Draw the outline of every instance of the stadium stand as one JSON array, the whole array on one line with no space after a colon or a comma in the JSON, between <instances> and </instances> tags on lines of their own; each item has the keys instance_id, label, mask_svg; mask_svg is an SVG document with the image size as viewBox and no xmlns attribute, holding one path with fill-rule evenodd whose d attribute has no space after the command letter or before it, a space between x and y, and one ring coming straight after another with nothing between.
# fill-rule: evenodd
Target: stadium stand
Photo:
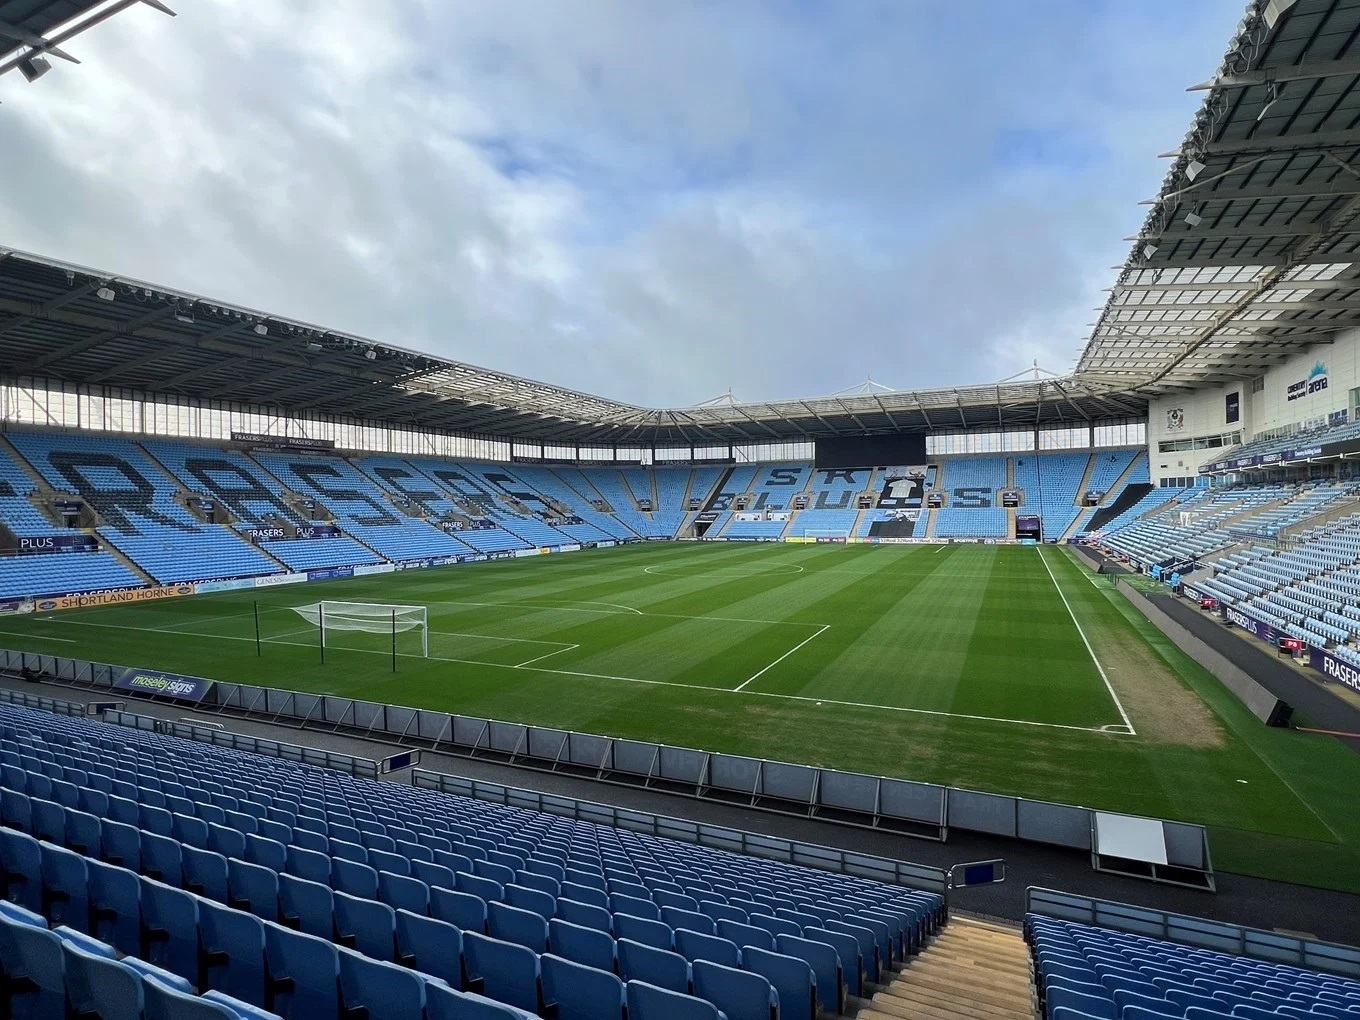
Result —
<instances>
[{"instance_id":1,"label":"stadium stand","mask_svg":"<svg viewBox=\"0 0 1360 1020\"><path fill-rule=\"evenodd\" d=\"M1104 1020L1153 1020L1174 1017L1196 1020L1231 1017L1247 1020L1350 1016L1360 1011L1360 982L1288 965L1268 962L1033 914L1025 918L1025 936L1033 951L1036 989L1044 1017L1053 1020L1100 1018Z\"/></svg>"},{"instance_id":2,"label":"stadium stand","mask_svg":"<svg viewBox=\"0 0 1360 1020\"><path fill-rule=\"evenodd\" d=\"M429 1012L431 999L474 993L513 1007L508 1016L546 1015L559 999L610 1017L625 999L642 1010L629 1016L682 1016L707 1001L710 1016L775 1016L772 1006L784 1001L786 1018L845 1010L849 995L923 947L945 919L937 895L390 783L362 780L340 773L138 730L111 732L103 724L0 704L0 851L6 904L0 908L0 947L34 944L38 949L0 953L10 1003L34 1017L81 985L85 973L58 941L67 941L126 970L99 965L134 998L147 970L185 995L227 996L282 1017L340 1018L360 1007L389 1020L482 1014Z\"/></svg>"},{"instance_id":3,"label":"stadium stand","mask_svg":"<svg viewBox=\"0 0 1360 1020\"><path fill-rule=\"evenodd\" d=\"M145 583L143 578L128 569L106 552L64 553L39 553L0 557L0 596L11 598L69 594L94 591L141 587Z\"/></svg>"},{"instance_id":4,"label":"stadium stand","mask_svg":"<svg viewBox=\"0 0 1360 1020\"><path fill-rule=\"evenodd\" d=\"M313 498L332 516L344 533L371 549L379 558L396 562L466 554L468 547L422 518L409 516L391 494L347 461L338 457L307 457L299 455L257 451L253 458L292 490Z\"/></svg>"},{"instance_id":5,"label":"stadium stand","mask_svg":"<svg viewBox=\"0 0 1360 1020\"><path fill-rule=\"evenodd\" d=\"M104 435L73 435L57 432L18 432L8 435L11 443L54 490L76 496L99 516L98 537L127 557L159 583L168 583L252 576L277 572L277 565L224 525L202 524L174 499L176 487L169 476L130 440Z\"/></svg>"},{"instance_id":6,"label":"stadium stand","mask_svg":"<svg viewBox=\"0 0 1360 1020\"><path fill-rule=\"evenodd\" d=\"M941 463L942 483L950 495L947 505L935 513L934 534L939 537L961 537L966 536L1005 537L1007 529L1006 511L1000 506L997 491L1006 487L1008 458L1004 457L949 458Z\"/></svg>"},{"instance_id":7,"label":"stadium stand","mask_svg":"<svg viewBox=\"0 0 1360 1020\"><path fill-rule=\"evenodd\" d=\"M1078 453L1052 453L1027 456L1015 456L1014 461L1014 484L1023 493L1023 508L1026 513L1038 512L1042 518L1044 537L1060 538L1073 523L1080 512L1077 502L1082 494L1078 491L1089 467L1093 455L1086 451Z\"/></svg>"}]
</instances>

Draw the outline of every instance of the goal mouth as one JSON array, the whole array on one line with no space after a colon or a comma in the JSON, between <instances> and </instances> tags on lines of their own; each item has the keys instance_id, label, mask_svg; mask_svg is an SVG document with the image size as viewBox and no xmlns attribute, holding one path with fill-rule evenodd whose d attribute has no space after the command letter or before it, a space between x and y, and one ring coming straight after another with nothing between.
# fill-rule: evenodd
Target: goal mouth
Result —
<instances>
[{"instance_id":1,"label":"goal mouth","mask_svg":"<svg viewBox=\"0 0 1360 1020\"><path fill-rule=\"evenodd\" d=\"M351 631L393 635L414 630L421 631L421 654L428 657L428 618L427 607L419 605L349 602L325 600L290 608L319 631L323 647L328 633Z\"/></svg>"}]
</instances>

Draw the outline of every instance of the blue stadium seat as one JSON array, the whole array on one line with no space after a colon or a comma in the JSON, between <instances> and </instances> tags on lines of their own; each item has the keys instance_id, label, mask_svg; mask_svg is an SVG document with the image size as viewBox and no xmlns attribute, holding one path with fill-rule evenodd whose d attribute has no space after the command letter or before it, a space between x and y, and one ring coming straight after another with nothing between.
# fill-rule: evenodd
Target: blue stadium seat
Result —
<instances>
[{"instance_id":1,"label":"blue stadium seat","mask_svg":"<svg viewBox=\"0 0 1360 1020\"><path fill-rule=\"evenodd\" d=\"M462 992L434 983L429 983L426 988L426 1020L535 1020L537 1015L474 993Z\"/></svg>"},{"instance_id":2,"label":"blue stadium seat","mask_svg":"<svg viewBox=\"0 0 1360 1020\"><path fill-rule=\"evenodd\" d=\"M543 1003L546 1009L555 1011L558 1020L621 1020L625 1001L624 985L612 971L599 969L550 954L545 954L540 958Z\"/></svg>"},{"instance_id":3,"label":"blue stadium seat","mask_svg":"<svg viewBox=\"0 0 1360 1020\"><path fill-rule=\"evenodd\" d=\"M673 946L674 938L672 929L660 921L616 912L612 919L613 930L616 938L629 940L669 951Z\"/></svg>"},{"instance_id":4,"label":"blue stadium seat","mask_svg":"<svg viewBox=\"0 0 1360 1020\"><path fill-rule=\"evenodd\" d=\"M464 982L462 941L462 932L452 924L399 908L396 913L397 962L445 981L454 988L461 988Z\"/></svg>"},{"instance_id":5,"label":"blue stadium seat","mask_svg":"<svg viewBox=\"0 0 1360 1020\"><path fill-rule=\"evenodd\" d=\"M779 1015L779 998L770 981L756 973L701 960L692 965L694 995L715 1004L730 1020L768 1020Z\"/></svg>"},{"instance_id":6,"label":"blue stadium seat","mask_svg":"<svg viewBox=\"0 0 1360 1020\"><path fill-rule=\"evenodd\" d=\"M811 966L816 976L819 1002L830 1011L834 1002L835 1012L843 1012L845 990L838 953L828 944L781 933L776 939L777 951L782 954L793 956L803 960Z\"/></svg>"},{"instance_id":7,"label":"blue stadium seat","mask_svg":"<svg viewBox=\"0 0 1360 1020\"><path fill-rule=\"evenodd\" d=\"M740 967L740 951L736 944L727 939L685 929L677 929L675 933L675 948L677 952L692 962L705 960L731 967Z\"/></svg>"},{"instance_id":8,"label":"blue stadium seat","mask_svg":"<svg viewBox=\"0 0 1360 1020\"><path fill-rule=\"evenodd\" d=\"M0 866L3 870L3 898L39 914L43 912L42 854L39 842L29 834L7 829L0 829Z\"/></svg>"},{"instance_id":9,"label":"blue stadium seat","mask_svg":"<svg viewBox=\"0 0 1360 1020\"><path fill-rule=\"evenodd\" d=\"M6 946L8 951L0 956L0 962L9 990L9 998L14 1020L66 1020L65 979L65 960L61 939L45 927L19 920L9 913L0 914L0 946Z\"/></svg>"},{"instance_id":10,"label":"blue stadium seat","mask_svg":"<svg viewBox=\"0 0 1360 1020\"><path fill-rule=\"evenodd\" d=\"M90 932L97 938L112 945L125 954L136 956L141 950L141 886L136 872L128 868L88 859L88 898L90 914Z\"/></svg>"},{"instance_id":11,"label":"blue stadium seat","mask_svg":"<svg viewBox=\"0 0 1360 1020\"><path fill-rule=\"evenodd\" d=\"M424 1014L426 981L415 972L389 962L373 959L352 950L342 948L338 951L341 1006L345 1010L367 1009L366 1020L412 1020Z\"/></svg>"},{"instance_id":12,"label":"blue stadium seat","mask_svg":"<svg viewBox=\"0 0 1360 1020\"><path fill-rule=\"evenodd\" d=\"M199 945L198 941L199 899L192 894L144 876L141 880L141 897L143 925L143 959L195 983L199 980Z\"/></svg>"},{"instance_id":13,"label":"blue stadium seat","mask_svg":"<svg viewBox=\"0 0 1360 1020\"><path fill-rule=\"evenodd\" d=\"M327 885L283 874L278 876L279 889L278 906L280 918L286 925L308 934L329 940L334 937L334 894Z\"/></svg>"},{"instance_id":14,"label":"blue stadium seat","mask_svg":"<svg viewBox=\"0 0 1360 1020\"><path fill-rule=\"evenodd\" d=\"M775 937L765 929L724 919L717 922L718 935L733 942L741 948L753 946L772 952L775 948Z\"/></svg>"},{"instance_id":15,"label":"blue stadium seat","mask_svg":"<svg viewBox=\"0 0 1360 1020\"><path fill-rule=\"evenodd\" d=\"M172 987L153 977L145 977L143 981L144 1013L145 1020L239 1020L238 1016L224 1006Z\"/></svg>"},{"instance_id":16,"label":"blue stadium seat","mask_svg":"<svg viewBox=\"0 0 1360 1020\"><path fill-rule=\"evenodd\" d=\"M430 891L428 886L418 879L403 875L382 871L378 871L378 899L396 910L405 909L420 914L427 914L429 909Z\"/></svg>"},{"instance_id":17,"label":"blue stadium seat","mask_svg":"<svg viewBox=\"0 0 1360 1020\"><path fill-rule=\"evenodd\" d=\"M214 990L210 990L203 995L201 1001L225 1008L232 1015L240 1020L279 1020L277 1015L258 1006L240 1000L221 992Z\"/></svg>"},{"instance_id":18,"label":"blue stadium seat","mask_svg":"<svg viewBox=\"0 0 1360 1020\"><path fill-rule=\"evenodd\" d=\"M696 911L690 911L675 907L666 906L660 908L660 919L674 929L683 929L708 935L716 935L716 924L713 918L707 914ZM743 911L741 919L746 919Z\"/></svg>"},{"instance_id":19,"label":"blue stadium seat","mask_svg":"<svg viewBox=\"0 0 1360 1020\"><path fill-rule=\"evenodd\" d=\"M753 947L743 949L743 965L746 970L761 975L769 981L779 997L782 1020L814 1020L818 1011L818 1001L816 976L811 966L805 960Z\"/></svg>"},{"instance_id":20,"label":"blue stadium seat","mask_svg":"<svg viewBox=\"0 0 1360 1020\"><path fill-rule=\"evenodd\" d=\"M277 872L263 866L231 858L228 862L228 885L231 905L240 909L247 910L263 920L276 921L279 916L279 880Z\"/></svg>"},{"instance_id":21,"label":"blue stadium seat","mask_svg":"<svg viewBox=\"0 0 1360 1020\"><path fill-rule=\"evenodd\" d=\"M556 916L574 924L607 932L612 931L612 919L607 909L601 906L565 898L560 896L556 902Z\"/></svg>"},{"instance_id":22,"label":"blue stadium seat","mask_svg":"<svg viewBox=\"0 0 1360 1020\"><path fill-rule=\"evenodd\" d=\"M200 900L198 924L201 971L200 988L217 990L247 1002L260 1003L265 1002L265 941L264 924L258 917L208 900Z\"/></svg>"},{"instance_id":23,"label":"blue stadium seat","mask_svg":"<svg viewBox=\"0 0 1360 1020\"><path fill-rule=\"evenodd\" d=\"M559 957L594 968L614 972L616 966L615 953L615 941L607 932L574 924L561 918L553 918L548 923L551 952Z\"/></svg>"},{"instance_id":24,"label":"blue stadium seat","mask_svg":"<svg viewBox=\"0 0 1360 1020\"><path fill-rule=\"evenodd\" d=\"M107 955L98 955L74 941L63 940L61 944L64 957L66 995L69 1006L76 1015L96 1015L102 1020L143 1020L143 981L140 974Z\"/></svg>"},{"instance_id":25,"label":"blue stadium seat","mask_svg":"<svg viewBox=\"0 0 1360 1020\"><path fill-rule=\"evenodd\" d=\"M224 904L228 902L227 858L220 853L210 850L202 850L181 844L183 871L183 888L213 901Z\"/></svg>"},{"instance_id":26,"label":"blue stadium seat","mask_svg":"<svg viewBox=\"0 0 1360 1020\"><path fill-rule=\"evenodd\" d=\"M632 980L626 983L626 1001L629 1020L727 1020L724 1014L709 1002L687 995L639 981Z\"/></svg>"},{"instance_id":27,"label":"blue stadium seat","mask_svg":"<svg viewBox=\"0 0 1360 1020\"><path fill-rule=\"evenodd\" d=\"M539 956L524 946L471 932L464 932L463 941L465 974L469 988L496 1000L506 1002L534 1013L539 1009Z\"/></svg>"},{"instance_id":28,"label":"blue stadium seat","mask_svg":"<svg viewBox=\"0 0 1360 1020\"><path fill-rule=\"evenodd\" d=\"M338 949L330 941L288 929L276 924L265 924L265 949L269 984L266 1002L270 1009L287 1018L334 1017L338 1014L339 994L338 988L339 966Z\"/></svg>"},{"instance_id":29,"label":"blue stadium seat","mask_svg":"<svg viewBox=\"0 0 1360 1020\"><path fill-rule=\"evenodd\" d=\"M537 954L548 951L548 923L540 914L498 902L487 903L488 934L495 938L525 946Z\"/></svg>"},{"instance_id":30,"label":"blue stadium seat","mask_svg":"<svg viewBox=\"0 0 1360 1020\"><path fill-rule=\"evenodd\" d=\"M395 913L391 907L375 900L364 899L337 891L334 895L334 912L336 941L341 945L353 949L375 960L392 961L395 947Z\"/></svg>"},{"instance_id":31,"label":"blue stadium seat","mask_svg":"<svg viewBox=\"0 0 1360 1020\"><path fill-rule=\"evenodd\" d=\"M855 936L818 927L809 927L804 929L804 935L806 939L827 944L834 948L840 961L842 976L849 995L860 996L863 971L860 945Z\"/></svg>"},{"instance_id":32,"label":"blue stadium seat","mask_svg":"<svg viewBox=\"0 0 1360 1020\"><path fill-rule=\"evenodd\" d=\"M675 952L621 938L617 941L618 973L624 981L640 981L679 992L688 993L691 979L690 964L686 958Z\"/></svg>"},{"instance_id":33,"label":"blue stadium seat","mask_svg":"<svg viewBox=\"0 0 1360 1020\"><path fill-rule=\"evenodd\" d=\"M487 925L487 907L485 901L471 894L435 887L431 889L430 915L438 919L454 925L464 932L475 932L484 935Z\"/></svg>"}]
</instances>

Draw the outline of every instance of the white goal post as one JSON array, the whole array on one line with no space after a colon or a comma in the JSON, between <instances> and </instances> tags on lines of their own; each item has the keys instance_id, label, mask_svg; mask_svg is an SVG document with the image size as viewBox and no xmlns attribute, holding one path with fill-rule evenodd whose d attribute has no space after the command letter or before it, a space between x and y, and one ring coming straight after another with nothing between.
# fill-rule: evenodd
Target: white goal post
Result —
<instances>
[{"instance_id":1,"label":"white goal post","mask_svg":"<svg viewBox=\"0 0 1360 1020\"><path fill-rule=\"evenodd\" d=\"M325 646L327 632L354 631L393 635L412 630L419 630L421 635L421 656L428 657L428 631L427 607L418 605L324 601L291 608L320 631L320 643Z\"/></svg>"},{"instance_id":2,"label":"white goal post","mask_svg":"<svg viewBox=\"0 0 1360 1020\"><path fill-rule=\"evenodd\" d=\"M848 542L852 532L846 529L823 530L804 528L802 532L803 539L810 541L821 540L831 541Z\"/></svg>"}]
</instances>

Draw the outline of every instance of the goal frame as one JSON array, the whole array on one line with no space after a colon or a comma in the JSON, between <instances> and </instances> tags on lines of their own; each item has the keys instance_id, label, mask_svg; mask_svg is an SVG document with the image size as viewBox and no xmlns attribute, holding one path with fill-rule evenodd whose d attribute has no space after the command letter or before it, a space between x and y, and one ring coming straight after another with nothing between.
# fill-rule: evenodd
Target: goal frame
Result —
<instances>
[{"instance_id":1,"label":"goal frame","mask_svg":"<svg viewBox=\"0 0 1360 1020\"><path fill-rule=\"evenodd\" d=\"M310 620L309 611L315 607L320 646L326 648L327 621L337 619L335 611L328 614L328 607L362 607L372 610L386 610L386 616L381 612L352 615L349 620L366 619L376 622L390 619L390 628L383 629L359 627L333 626L329 629L343 631L348 630L370 633L391 633L394 650L398 631L398 614L419 611L417 623L400 628L404 630L419 629L421 637L421 657L429 658L429 636L428 607L422 605L343 601L339 600L320 600L307 606L293 607L296 612ZM337 618L346 618L342 608ZM412 617L408 614L405 618L408 622Z\"/></svg>"}]
</instances>

